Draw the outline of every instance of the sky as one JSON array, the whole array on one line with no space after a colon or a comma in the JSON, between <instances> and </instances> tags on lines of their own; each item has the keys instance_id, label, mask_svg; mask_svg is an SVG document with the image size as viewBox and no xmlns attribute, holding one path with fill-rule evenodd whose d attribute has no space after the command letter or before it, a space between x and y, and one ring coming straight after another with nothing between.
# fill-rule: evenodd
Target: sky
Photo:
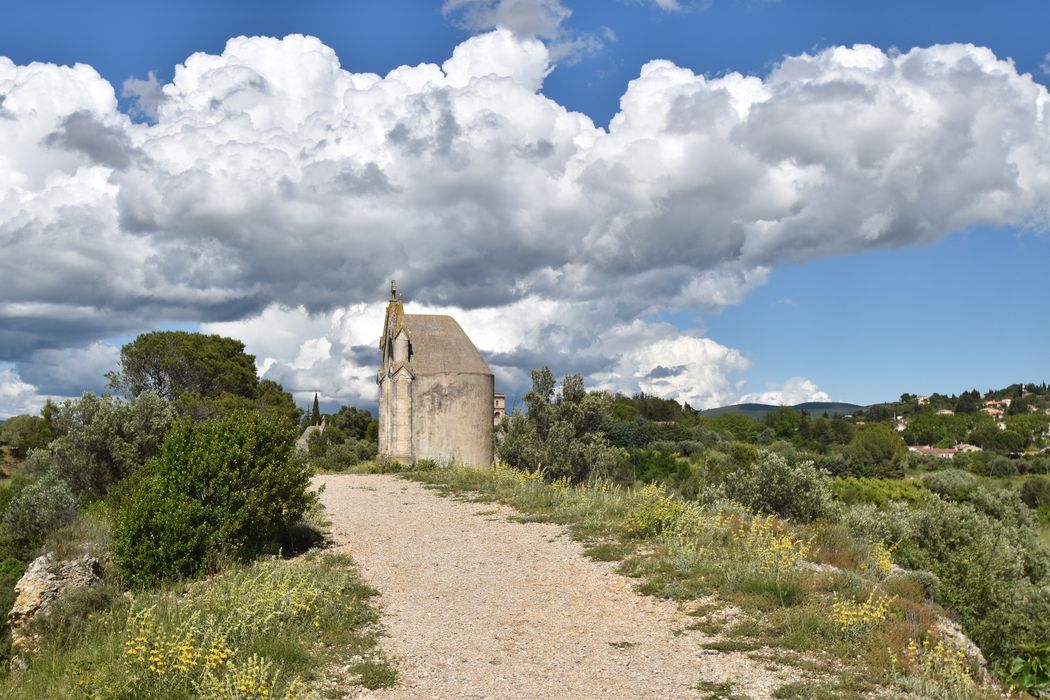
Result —
<instances>
[{"instance_id":1,"label":"sky","mask_svg":"<svg viewBox=\"0 0 1050 700\"><path fill-rule=\"evenodd\" d=\"M703 408L745 401L791 404L807 400L884 401L906 393L951 392L1049 379L1047 301L1050 297L1050 132L1046 3L903 2L462 0L367 3L254 1L221 3L41 2L6 6L0 41L0 417L38 410L44 399L103 390L122 343L152 329L216 332L242 339L265 377L281 382L305 406L318 391L324 405L375 406L377 343L390 278L397 278L411 313L453 313L485 356L512 403L528 385L529 370L548 363L557 374L581 372L591 387L669 397Z\"/></svg>"}]
</instances>

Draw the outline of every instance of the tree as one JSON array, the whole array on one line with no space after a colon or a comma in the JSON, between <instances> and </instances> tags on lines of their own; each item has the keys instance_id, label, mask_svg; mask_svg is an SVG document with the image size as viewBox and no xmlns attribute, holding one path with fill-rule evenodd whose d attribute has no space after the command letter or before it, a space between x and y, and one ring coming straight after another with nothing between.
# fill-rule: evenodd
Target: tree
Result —
<instances>
[{"instance_id":1,"label":"tree","mask_svg":"<svg viewBox=\"0 0 1050 700\"><path fill-rule=\"evenodd\" d=\"M105 496L110 487L157 454L165 434L174 419L174 412L171 404L150 393L142 394L128 402L109 397L100 397L88 392L77 400L64 402L53 417L57 437L46 448L35 450L28 456L27 467L33 470L48 470L64 480L78 497L90 500Z\"/></svg>"},{"instance_id":2,"label":"tree","mask_svg":"<svg viewBox=\"0 0 1050 700\"><path fill-rule=\"evenodd\" d=\"M531 371L532 387L524 396L523 400L527 408L529 419L535 426L541 439L546 439L550 418L552 400L554 395L555 379L549 367L545 366L541 369Z\"/></svg>"},{"instance_id":3,"label":"tree","mask_svg":"<svg viewBox=\"0 0 1050 700\"><path fill-rule=\"evenodd\" d=\"M980 408L980 393L976 390L971 391L965 391L961 394L956 402L954 409L956 413L974 413Z\"/></svg>"},{"instance_id":4,"label":"tree","mask_svg":"<svg viewBox=\"0 0 1050 700\"><path fill-rule=\"evenodd\" d=\"M155 393L165 399L174 400L187 393L206 398L213 398L225 393L253 399L258 387L254 356L246 353L243 342L222 336L180 331L157 331L140 335L133 341L121 348L120 371L107 373L110 388L131 398L149 392Z\"/></svg>"},{"instance_id":5,"label":"tree","mask_svg":"<svg viewBox=\"0 0 1050 700\"><path fill-rule=\"evenodd\" d=\"M30 450L45 446L53 436L51 426L45 418L27 415L18 415L7 419L0 428L0 442L8 445L17 457L24 458Z\"/></svg>"},{"instance_id":6,"label":"tree","mask_svg":"<svg viewBox=\"0 0 1050 700\"><path fill-rule=\"evenodd\" d=\"M349 437L357 439L365 439L369 424L373 422L372 414L368 411L350 406L341 406L337 412L329 416L327 421L328 425L338 427Z\"/></svg>"},{"instance_id":7,"label":"tree","mask_svg":"<svg viewBox=\"0 0 1050 700\"><path fill-rule=\"evenodd\" d=\"M1000 430L993 426L989 426L976 429L970 434L968 441L985 449L1000 452L1016 452L1022 449L1025 441L1024 436L1012 430Z\"/></svg>"},{"instance_id":8,"label":"tree","mask_svg":"<svg viewBox=\"0 0 1050 700\"><path fill-rule=\"evenodd\" d=\"M870 423L892 420L894 416L894 410L884 404L877 404L869 407L863 411L864 418Z\"/></svg>"},{"instance_id":9,"label":"tree","mask_svg":"<svg viewBox=\"0 0 1050 700\"><path fill-rule=\"evenodd\" d=\"M319 407L318 394L315 392L313 403L311 418L311 425L319 426L321 422L321 416Z\"/></svg>"},{"instance_id":10,"label":"tree","mask_svg":"<svg viewBox=\"0 0 1050 700\"><path fill-rule=\"evenodd\" d=\"M298 426L300 416L303 411L296 405L292 394L286 391L280 383L268 379L264 379L259 382L254 401L254 409L263 413L284 418L294 425Z\"/></svg>"},{"instance_id":11,"label":"tree","mask_svg":"<svg viewBox=\"0 0 1050 700\"><path fill-rule=\"evenodd\" d=\"M777 437L784 438L792 438L799 430L806 417L804 413L796 409L784 406L779 406L764 416L763 422L772 429Z\"/></svg>"},{"instance_id":12,"label":"tree","mask_svg":"<svg viewBox=\"0 0 1050 700\"><path fill-rule=\"evenodd\" d=\"M1019 398L1012 401L1006 412L1008 416L1024 415L1029 412L1029 403L1028 399L1023 398Z\"/></svg>"},{"instance_id":13,"label":"tree","mask_svg":"<svg viewBox=\"0 0 1050 700\"><path fill-rule=\"evenodd\" d=\"M727 435L733 439L750 442L756 439L760 431L761 426L758 422L743 414L730 413L704 419L704 424L713 431Z\"/></svg>"},{"instance_id":14,"label":"tree","mask_svg":"<svg viewBox=\"0 0 1050 700\"><path fill-rule=\"evenodd\" d=\"M563 378L562 392L561 397L562 401L573 403L579 403L586 394L583 377L579 374L567 375Z\"/></svg>"},{"instance_id":15,"label":"tree","mask_svg":"<svg viewBox=\"0 0 1050 700\"><path fill-rule=\"evenodd\" d=\"M529 412L525 415L515 413L507 419L497 436L497 450L501 459L514 468L529 471L542 470L550 478L567 477L577 482L596 472L605 475L625 467L626 452L611 446L601 430L611 399L606 392L585 392L580 375L571 375L564 380L559 401L554 400L555 379L550 369L545 367L532 372L533 386L524 398Z\"/></svg>"},{"instance_id":16,"label":"tree","mask_svg":"<svg viewBox=\"0 0 1050 700\"><path fill-rule=\"evenodd\" d=\"M879 423L860 426L847 448L848 455L855 468L863 475L884 476L895 476L902 475L901 461L907 453L907 448L903 440L891 426Z\"/></svg>"}]
</instances>

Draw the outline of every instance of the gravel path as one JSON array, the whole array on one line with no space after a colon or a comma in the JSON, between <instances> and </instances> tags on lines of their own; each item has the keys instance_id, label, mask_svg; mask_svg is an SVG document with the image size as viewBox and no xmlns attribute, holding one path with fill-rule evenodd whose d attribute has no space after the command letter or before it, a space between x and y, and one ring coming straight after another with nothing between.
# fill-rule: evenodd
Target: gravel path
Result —
<instances>
[{"instance_id":1,"label":"gravel path","mask_svg":"<svg viewBox=\"0 0 1050 700\"><path fill-rule=\"evenodd\" d=\"M326 484L321 498L328 512L336 545L350 551L366 581L380 590L385 651L394 659L401 678L398 687L364 694L376 698L675 698L704 697L698 683L731 681L734 692L765 699L782 683L797 679L794 673L781 675L739 653L712 652L700 646L711 637L683 629L696 620L681 613L675 603L635 594L632 580L614 573L614 565L590 560L560 525L508 522L509 507L446 499L417 484L387 475L325 475L314 482Z\"/></svg>"}]
</instances>

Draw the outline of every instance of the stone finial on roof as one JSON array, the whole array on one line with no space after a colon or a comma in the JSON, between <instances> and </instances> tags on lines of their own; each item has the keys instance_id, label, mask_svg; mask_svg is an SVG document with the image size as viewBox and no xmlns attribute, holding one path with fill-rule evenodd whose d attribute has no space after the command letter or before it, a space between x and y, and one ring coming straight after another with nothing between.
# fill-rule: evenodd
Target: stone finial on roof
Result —
<instances>
[{"instance_id":1,"label":"stone finial on roof","mask_svg":"<svg viewBox=\"0 0 1050 700\"><path fill-rule=\"evenodd\" d=\"M391 298L387 306L383 334L380 340L380 347L383 348L389 339L393 339L404 326L403 295L398 294L396 280L391 280Z\"/></svg>"}]
</instances>

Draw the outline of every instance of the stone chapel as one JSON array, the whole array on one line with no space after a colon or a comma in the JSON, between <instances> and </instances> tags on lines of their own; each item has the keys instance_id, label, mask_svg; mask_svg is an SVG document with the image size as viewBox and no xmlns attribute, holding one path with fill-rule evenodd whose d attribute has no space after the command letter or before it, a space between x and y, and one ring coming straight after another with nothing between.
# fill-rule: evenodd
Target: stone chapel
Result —
<instances>
[{"instance_id":1,"label":"stone chapel","mask_svg":"<svg viewBox=\"0 0 1050 700\"><path fill-rule=\"evenodd\" d=\"M494 376L476 348L456 321L448 315L405 314L402 295L397 294L396 280L392 282L380 346L381 358L377 381L379 385L379 456L409 464L426 457L441 464L451 462L488 467L493 459Z\"/></svg>"}]
</instances>

